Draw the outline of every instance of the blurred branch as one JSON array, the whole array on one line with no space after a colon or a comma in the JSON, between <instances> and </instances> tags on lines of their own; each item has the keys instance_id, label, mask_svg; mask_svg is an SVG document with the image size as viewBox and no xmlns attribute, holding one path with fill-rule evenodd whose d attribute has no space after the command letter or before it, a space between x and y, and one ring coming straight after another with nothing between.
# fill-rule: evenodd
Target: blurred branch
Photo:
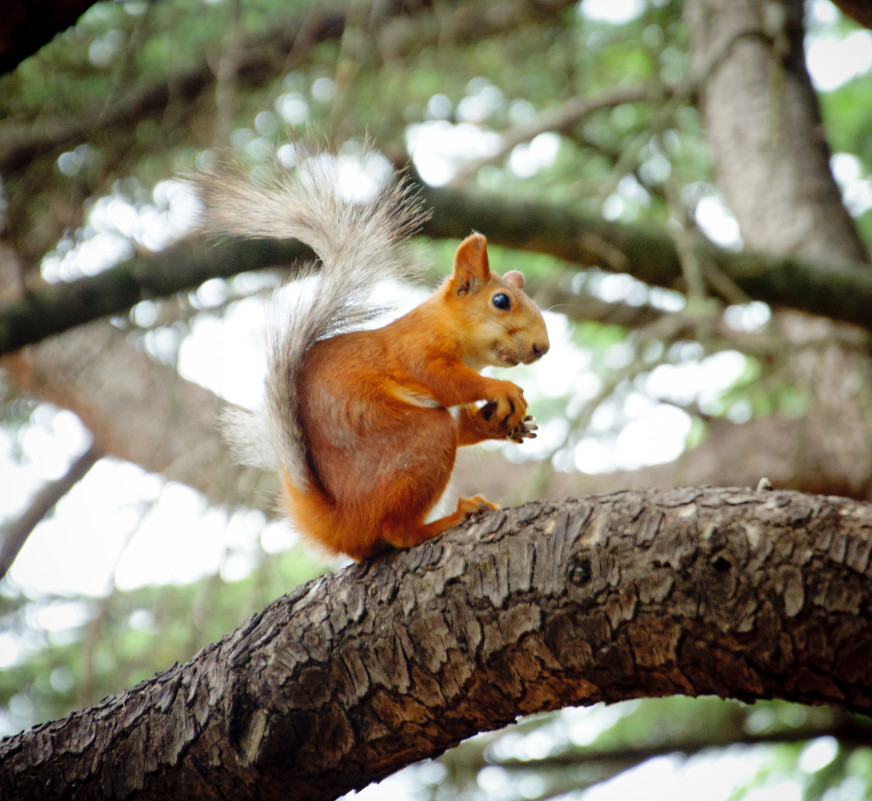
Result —
<instances>
[{"instance_id":1,"label":"blurred branch","mask_svg":"<svg viewBox=\"0 0 872 801\"><path fill-rule=\"evenodd\" d=\"M500 162L508 156L516 146L528 141L545 132L565 132L598 111L615 108L621 105L658 100L677 92L684 95L685 89L673 89L659 86L618 91L595 99L590 99L584 96L574 96L558 106L541 112L533 121L515 126L510 129L500 132L501 146L497 152L492 155L472 161L460 169L452 180L450 185L455 188L463 187L484 166Z\"/></svg>"},{"instance_id":2,"label":"blurred branch","mask_svg":"<svg viewBox=\"0 0 872 801\"><path fill-rule=\"evenodd\" d=\"M430 237L460 238L472 228L484 232L494 244L550 255L578 265L600 267L606 271L628 273L646 284L670 288L683 288L681 263L673 239L667 232L638 225L627 225L579 214L563 205L531 201L517 201L443 188L426 187L421 194L434 213L423 231ZM872 319L868 311L872 298L872 272L866 265L841 262L828 262L749 251L735 252L721 248L700 237L693 237L692 249L704 269L716 268L750 298L847 322L872 330Z\"/></svg>"},{"instance_id":3,"label":"blurred branch","mask_svg":"<svg viewBox=\"0 0 872 801\"><path fill-rule=\"evenodd\" d=\"M0 131L0 173L7 177L27 166L35 159L73 148L89 140L98 122L102 131L124 126L128 136L142 120L163 115L170 105L184 101L190 105L203 93L213 91L217 80L215 72L205 63L196 68L144 88L136 88L118 98L107 109L102 101L93 109L75 121L68 117L42 121L37 129L30 120L21 125L8 120ZM293 68L318 43L340 36L344 27L344 15L337 12L326 11L273 29L240 45L236 80L247 86L261 86L279 71L279 67Z\"/></svg>"},{"instance_id":4,"label":"blurred branch","mask_svg":"<svg viewBox=\"0 0 872 801\"><path fill-rule=\"evenodd\" d=\"M833 0L833 3L844 13L866 28L872 29L872 9L867 0Z\"/></svg>"},{"instance_id":5,"label":"blurred branch","mask_svg":"<svg viewBox=\"0 0 872 801\"><path fill-rule=\"evenodd\" d=\"M460 453L453 483L454 490L461 494L481 493L505 503L516 503L530 497L557 497L651 487L669 487L690 483L755 487L762 476L768 477L776 487L823 494L831 494L863 500L868 499L872 490L869 466L872 454L862 433L857 435L860 444L848 454L841 445L834 447L831 423L816 411L800 416L773 414L739 423L722 418L711 419L705 440L672 461L602 473L550 470L547 462L510 462L495 452ZM535 488L509 496L516 488L529 486L535 481Z\"/></svg>"},{"instance_id":6,"label":"blurred branch","mask_svg":"<svg viewBox=\"0 0 872 801\"><path fill-rule=\"evenodd\" d=\"M142 300L170 296L178 292L194 289L210 278L227 277L246 271L311 259L315 256L310 249L298 242L283 242L276 240L228 242L212 247L202 242L183 241L156 254L141 254L97 275L68 282L45 284L13 301L0 304L0 354L16 350L23 346L108 315L125 312Z\"/></svg>"},{"instance_id":7,"label":"blurred branch","mask_svg":"<svg viewBox=\"0 0 872 801\"><path fill-rule=\"evenodd\" d=\"M92 445L72 463L64 476L47 484L39 491L23 514L12 524L8 527L0 544L0 581L5 576L29 536L35 528L55 506L60 499L69 492L76 483L82 479L99 459L104 455L96 445Z\"/></svg>"},{"instance_id":8,"label":"blurred branch","mask_svg":"<svg viewBox=\"0 0 872 801\"><path fill-rule=\"evenodd\" d=\"M104 321L77 328L2 360L2 365L19 387L29 395L74 411L91 432L96 444L105 453L136 463L145 469L192 486L216 504L258 506L269 512L274 506L272 488L275 478L267 473L234 465L217 429L217 420L226 401L196 383L183 379L174 367L154 361L142 348L135 347L128 332Z\"/></svg>"},{"instance_id":9,"label":"blurred branch","mask_svg":"<svg viewBox=\"0 0 872 801\"><path fill-rule=\"evenodd\" d=\"M820 737L834 737L841 743L856 746L872 746L872 727L844 713L836 713L838 720L834 725L808 725L756 734L750 734L743 730L730 727L719 730L716 735L708 736L696 731L691 737L667 740L655 745L636 747L624 744L611 749L596 748L580 748L564 753L536 759L503 759L493 760L489 763L511 770L538 770L596 764L620 765L624 770L656 757L678 754L690 757L705 751L735 745L756 746L800 743Z\"/></svg>"},{"instance_id":10,"label":"blurred branch","mask_svg":"<svg viewBox=\"0 0 872 801\"><path fill-rule=\"evenodd\" d=\"M710 750L727 748L735 745L751 747L788 745L807 742L820 737L832 737L838 740L843 752L849 755L855 748L866 748L872 744L872 728L857 718L832 709L834 720L830 725L808 724L793 728L770 731L762 734L749 734L739 725L723 725L713 737L696 732L683 738L667 740L648 746L619 745L613 748L577 748L543 758L523 759L483 759L473 769L475 773L490 764L515 773L535 773L547 786L547 790L534 798L542 800L561 797L568 792L597 785L616 777L652 759L678 755L689 758ZM743 718L737 718L732 724L741 724Z\"/></svg>"},{"instance_id":11,"label":"blurred branch","mask_svg":"<svg viewBox=\"0 0 872 801\"><path fill-rule=\"evenodd\" d=\"M97 0L31 0L27 2L17 0L3 4L3 13L0 17L0 73L5 73L14 69L19 63L51 40L54 36L72 25Z\"/></svg>"},{"instance_id":12,"label":"blurred branch","mask_svg":"<svg viewBox=\"0 0 872 801\"><path fill-rule=\"evenodd\" d=\"M146 119L163 116L171 105L183 102L190 108L202 95L214 92L217 79L216 73L205 61L195 68L143 88L137 88L118 98L107 107L103 101L73 122L68 115L49 120L41 115L38 129L31 120L22 121L6 120L0 132L0 174L7 178L40 157L53 156L90 140L98 124L101 132L123 127L123 137L135 136L136 127ZM391 0L387 3L373 2L371 12L362 7L354 13L381 23L370 33L379 37L378 49L387 57L394 57L401 51L418 52L423 46L450 39L461 42L474 41L511 31L519 24L551 19L573 3L568 0L514 0L502 4L499 14L488 13L487 4L463 4L447 16L435 12L428 3L410 3L405 0ZM291 71L304 61L319 43L341 39L346 27L347 3L336 9L321 9L275 23L269 30L243 39L237 44L236 79L240 86L258 88Z\"/></svg>"},{"instance_id":13,"label":"blurred branch","mask_svg":"<svg viewBox=\"0 0 872 801\"><path fill-rule=\"evenodd\" d=\"M195 288L208 279L308 259L312 252L295 241L259 240L242 242L224 242L211 247L202 242L184 241L157 254L139 255L96 276L41 287L13 302L0 304L0 355L99 317L126 311L141 300ZM434 213L424 226L423 234L436 238L462 239L472 228L486 233L493 244L550 255L581 266L597 266L608 271L627 273L648 284L670 288L683 287L681 262L674 241L668 233L584 216L562 206L541 202L519 202L443 188L424 187L421 194ZM750 298L848 322L872 331L872 271L863 265L818 262L797 257L725 250L694 236L693 253L707 271L716 270Z\"/></svg>"},{"instance_id":14,"label":"blurred branch","mask_svg":"<svg viewBox=\"0 0 872 801\"><path fill-rule=\"evenodd\" d=\"M635 329L643 327L670 313L648 302L634 303L623 301L605 301L583 283L577 290L574 285L569 287L565 276L555 272L537 276L528 285L527 289L543 310L557 312L576 322L595 322L607 325L615 325L628 329Z\"/></svg>"}]
</instances>

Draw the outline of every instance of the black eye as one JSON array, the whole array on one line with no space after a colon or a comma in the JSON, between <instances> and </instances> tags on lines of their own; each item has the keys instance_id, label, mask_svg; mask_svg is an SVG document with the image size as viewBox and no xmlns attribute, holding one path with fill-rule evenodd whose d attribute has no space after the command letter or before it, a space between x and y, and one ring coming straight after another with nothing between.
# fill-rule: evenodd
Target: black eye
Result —
<instances>
[{"instance_id":1,"label":"black eye","mask_svg":"<svg viewBox=\"0 0 872 801\"><path fill-rule=\"evenodd\" d=\"M497 293L492 298L492 304L497 308L503 310L509 310L511 306L511 302L509 296L504 293Z\"/></svg>"}]
</instances>

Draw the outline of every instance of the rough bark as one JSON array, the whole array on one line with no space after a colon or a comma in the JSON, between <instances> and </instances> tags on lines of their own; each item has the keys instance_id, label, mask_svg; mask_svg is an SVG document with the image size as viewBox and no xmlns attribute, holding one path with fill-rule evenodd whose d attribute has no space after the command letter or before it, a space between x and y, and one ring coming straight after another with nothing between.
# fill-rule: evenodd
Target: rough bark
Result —
<instances>
[{"instance_id":1,"label":"rough bark","mask_svg":"<svg viewBox=\"0 0 872 801\"><path fill-rule=\"evenodd\" d=\"M747 700L776 697L867 713L872 707L872 505L799 493L688 488L539 503L486 515L413 550L391 553L301 586L189 661L61 721L46 724L0 742L0 793L19 799L275 798L328 799L362 786L420 758L435 755L473 733L503 726L520 715L567 706L648 696L713 694Z\"/></svg>"}]
</instances>

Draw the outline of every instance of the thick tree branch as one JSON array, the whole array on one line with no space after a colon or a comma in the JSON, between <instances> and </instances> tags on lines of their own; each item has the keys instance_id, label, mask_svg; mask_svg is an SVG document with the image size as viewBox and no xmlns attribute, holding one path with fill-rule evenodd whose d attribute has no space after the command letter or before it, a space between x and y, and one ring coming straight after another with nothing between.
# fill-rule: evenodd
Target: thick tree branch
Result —
<instances>
[{"instance_id":1,"label":"thick tree branch","mask_svg":"<svg viewBox=\"0 0 872 801\"><path fill-rule=\"evenodd\" d=\"M749 700L775 697L866 712L872 709L872 564L872 505L799 493L691 488L665 491L626 492L574 501L542 502L473 519L455 531L412 550L391 553L301 586L189 661L90 708L0 743L0 792L16 799L279 798L292 786L297 799L328 799L362 786L420 758L435 755L473 733L502 727L520 715L567 706L648 696L713 694Z\"/></svg>"},{"instance_id":2,"label":"thick tree branch","mask_svg":"<svg viewBox=\"0 0 872 801\"><path fill-rule=\"evenodd\" d=\"M101 274L72 282L41 287L16 301L0 305L0 355L102 316L125 311L141 300L195 288L205 280L292 262L312 254L297 242L264 241L228 242L212 246L185 241L152 256L142 254ZM667 233L586 217L563 207L541 202L519 202L431 187L422 190L427 204L435 212L422 233L435 238L462 239L472 228L486 233L494 244L555 256L571 263L630 274L648 284L667 287L681 286L682 272L673 239ZM872 270L862 265L820 262L758 253L726 251L700 239L695 252L703 264L714 266L751 298L844 321L872 330Z\"/></svg>"},{"instance_id":3,"label":"thick tree branch","mask_svg":"<svg viewBox=\"0 0 872 801\"><path fill-rule=\"evenodd\" d=\"M185 240L155 255L141 254L95 276L42 286L11 302L0 304L0 355L105 316L124 312L140 301L160 297L195 288L210 278L232 276L241 272L313 258L312 251L299 243L273 240L243 242L228 242L214 247Z\"/></svg>"},{"instance_id":4,"label":"thick tree branch","mask_svg":"<svg viewBox=\"0 0 872 801\"><path fill-rule=\"evenodd\" d=\"M600 267L609 271L627 273L650 285L672 288L682 286L683 280L680 259L672 237L666 232L611 222L578 214L564 207L535 202L516 202L446 189L427 188L422 194L434 213L426 229L427 235L435 237L456 237L458 229L471 227L486 233L495 244L551 255L579 265ZM707 241L696 239L693 251L702 265L718 269L750 298L829 317L869 328L872 324L866 303L872 300L872 271L865 265L851 263L814 261L793 256L780 257L758 252L734 252L719 248Z\"/></svg>"}]
</instances>

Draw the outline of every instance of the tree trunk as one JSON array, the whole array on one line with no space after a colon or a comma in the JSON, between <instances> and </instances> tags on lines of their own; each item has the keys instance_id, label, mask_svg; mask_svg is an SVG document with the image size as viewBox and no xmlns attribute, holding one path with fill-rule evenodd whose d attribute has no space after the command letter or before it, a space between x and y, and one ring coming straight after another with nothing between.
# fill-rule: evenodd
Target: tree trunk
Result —
<instances>
[{"instance_id":1,"label":"tree trunk","mask_svg":"<svg viewBox=\"0 0 872 801\"><path fill-rule=\"evenodd\" d=\"M718 183L737 219L746 246L784 256L796 255L823 263L850 262L854 273L872 278L867 249L843 203L829 165L830 153L817 100L806 68L803 44L803 0L687 0L684 7L694 68L700 82L702 120L717 168ZM872 363L867 354L848 353L835 341L827 347L807 348L810 330L822 342L826 342L828 322L790 313L776 315L779 332L790 349L789 364L797 389L811 397L811 410L797 431L797 441L821 444L811 459L823 465L860 465L855 486L867 486L872 472L872 417L862 389L872 380Z\"/></svg>"},{"instance_id":2,"label":"tree trunk","mask_svg":"<svg viewBox=\"0 0 872 801\"><path fill-rule=\"evenodd\" d=\"M535 504L478 517L453 532L411 550L390 553L301 586L192 659L95 706L0 742L0 796L18 799L200 798L207 799L330 799L446 749L475 732L499 728L521 715L567 706L648 696L713 694L749 700L775 697L866 712L872 709L872 504L788 492L694 489L636 492Z\"/></svg>"},{"instance_id":3,"label":"tree trunk","mask_svg":"<svg viewBox=\"0 0 872 801\"><path fill-rule=\"evenodd\" d=\"M827 263L836 260L868 264L869 256L845 207L829 166L830 154L816 96L805 66L803 43L803 0L687 0L684 7L694 67L702 83L700 88L701 110L707 139L713 151L719 185L738 220L746 246L781 255L798 254Z\"/></svg>"}]
</instances>

